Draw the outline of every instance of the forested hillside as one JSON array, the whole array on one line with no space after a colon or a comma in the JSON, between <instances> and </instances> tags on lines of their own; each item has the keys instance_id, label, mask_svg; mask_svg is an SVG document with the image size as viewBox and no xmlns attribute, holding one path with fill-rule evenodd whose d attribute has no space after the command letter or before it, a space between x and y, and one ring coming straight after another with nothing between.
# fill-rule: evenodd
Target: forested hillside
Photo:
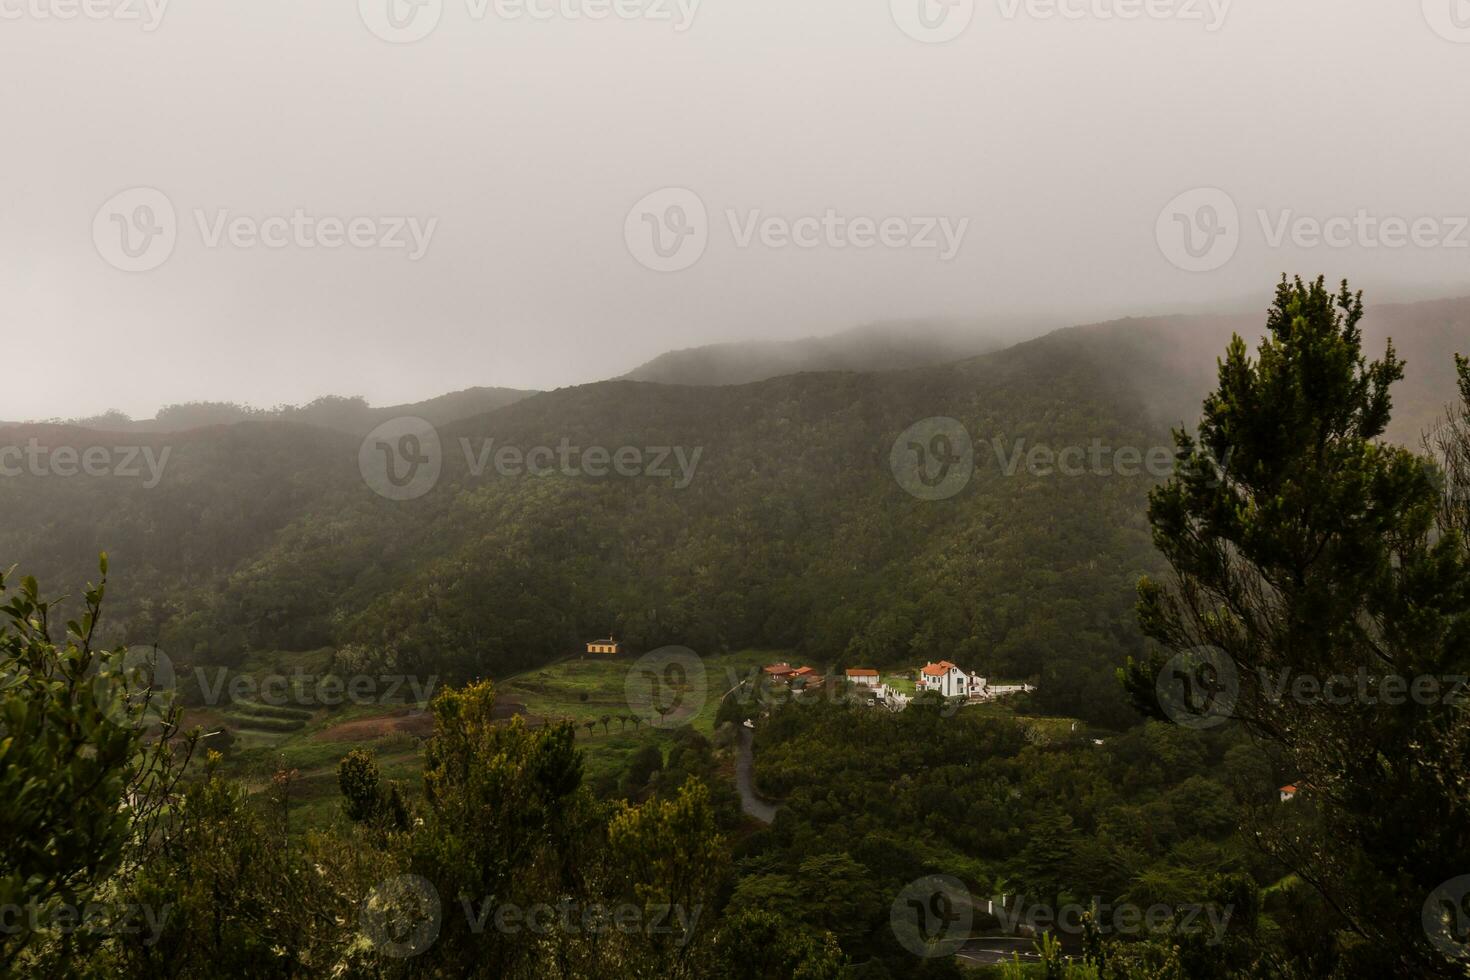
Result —
<instances>
[{"instance_id":1,"label":"forested hillside","mask_svg":"<svg viewBox=\"0 0 1470 980\"><path fill-rule=\"evenodd\" d=\"M178 661L233 663L250 651L350 647L357 658L439 673L449 680L500 675L569 653L584 639L613 630L635 650L675 643L706 652L756 645L788 649L824 665L886 664L947 656L995 676L1039 679L1041 707L1117 724L1130 718L1110 671L1141 643L1132 619L1132 583L1157 567L1144 516L1147 490L1159 479L1137 460L1169 444L1168 426L1193 418L1225 335L1260 325L1224 317L1129 321L1065 331L965 362L908 370L794 375L749 385L703 388L616 381L536 395L482 416L440 426L444 473L426 497L396 503L373 494L359 474L357 437L301 423L249 422L141 439L166 463L157 481L23 475L0 481L0 554L52 582L83 582L99 550L110 550L123 587L113 604L131 639L159 639ZM1390 307L1369 318L1371 351L1392 331L1410 375L1396 391L1397 436L1411 440L1453 389L1451 351L1466 338L1467 303ZM900 433L929 417L955 418L974 442L974 476L949 500L918 500L895 480L890 457ZM471 473L489 439L494 447L633 447L660 476ZM117 442L81 430L42 426L6 431L0 443L76 446ZM1072 476L1025 456L1036 447L1103 451Z\"/></svg>"}]
</instances>

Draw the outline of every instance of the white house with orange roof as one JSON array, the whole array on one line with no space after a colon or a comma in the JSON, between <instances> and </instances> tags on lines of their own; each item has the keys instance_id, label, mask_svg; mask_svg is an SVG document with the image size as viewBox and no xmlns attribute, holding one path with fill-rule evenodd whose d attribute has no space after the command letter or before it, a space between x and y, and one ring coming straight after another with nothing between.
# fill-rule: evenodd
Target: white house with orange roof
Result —
<instances>
[{"instance_id":1,"label":"white house with orange roof","mask_svg":"<svg viewBox=\"0 0 1470 980\"><path fill-rule=\"evenodd\" d=\"M947 660L942 660L937 663L928 663L920 670L916 684L917 689L921 691L937 691L947 698L969 698L982 696L986 689L986 679L978 675L968 673Z\"/></svg>"},{"instance_id":2,"label":"white house with orange roof","mask_svg":"<svg viewBox=\"0 0 1470 980\"><path fill-rule=\"evenodd\" d=\"M880 685L879 671L875 669L863 668L850 668L845 671L845 675L848 682L854 685L871 689L877 689Z\"/></svg>"}]
</instances>

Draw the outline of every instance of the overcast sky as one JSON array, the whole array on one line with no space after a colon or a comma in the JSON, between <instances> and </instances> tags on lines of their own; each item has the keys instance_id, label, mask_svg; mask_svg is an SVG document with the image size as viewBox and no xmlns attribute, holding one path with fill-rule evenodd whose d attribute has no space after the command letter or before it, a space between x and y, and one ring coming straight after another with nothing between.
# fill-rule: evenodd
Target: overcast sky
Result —
<instances>
[{"instance_id":1,"label":"overcast sky","mask_svg":"<svg viewBox=\"0 0 1470 980\"><path fill-rule=\"evenodd\" d=\"M614 376L667 349L745 338L797 338L891 317L1047 314L1063 322L1245 301L1263 307L1281 270L1354 277L1367 287L1455 292L1470 266L1470 184L1470 1L1456 0L1120 0L953 0L731 0L532 0L481 9L477 0L248 0L0 0L0 174L0 314L7 340L0 419L77 416L115 407L144 418L165 402L230 399L264 406L338 392L395 404L477 384L548 388ZM1297 219L1340 220L1321 244Z\"/></svg>"}]
</instances>

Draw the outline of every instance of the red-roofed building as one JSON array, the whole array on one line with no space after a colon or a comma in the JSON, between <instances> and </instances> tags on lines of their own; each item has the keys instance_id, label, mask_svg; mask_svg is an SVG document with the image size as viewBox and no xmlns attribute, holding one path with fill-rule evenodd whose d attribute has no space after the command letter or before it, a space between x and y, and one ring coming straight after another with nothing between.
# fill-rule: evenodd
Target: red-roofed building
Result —
<instances>
[{"instance_id":1,"label":"red-roofed building","mask_svg":"<svg viewBox=\"0 0 1470 980\"><path fill-rule=\"evenodd\" d=\"M1296 796L1298 792L1298 787L1292 783L1279 788L1280 802L1284 803L1293 800Z\"/></svg>"},{"instance_id":2,"label":"red-roofed building","mask_svg":"<svg viewBox=\"0 0 1470 980\"><path fill-rule=\"evenodd\" d=\"M845 671L845 675L848 682L854 685L869 688L877 688L880 682L879 673L876 669L858 668L850 668Z\"/></svg>"}]
</instances>

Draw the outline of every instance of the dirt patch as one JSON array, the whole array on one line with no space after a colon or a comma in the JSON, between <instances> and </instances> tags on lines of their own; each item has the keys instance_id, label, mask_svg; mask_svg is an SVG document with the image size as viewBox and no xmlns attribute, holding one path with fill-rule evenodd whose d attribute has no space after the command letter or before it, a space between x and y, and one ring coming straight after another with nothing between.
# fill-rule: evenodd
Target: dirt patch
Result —
<instances>
[{"instance_id":1,"label":"dirt patch","mask_svg":"<svg viewBox=\"0 0 1470 980\"><path fill-rule=\"evenodd\" d=\"M314 734L311 740L335 742L367 741L400 732L422 737L432 734L433 726L432 715L425 711L404 708L395 710L383 715L357 719L332 726Z\"/></svg>"}]
</instances>

